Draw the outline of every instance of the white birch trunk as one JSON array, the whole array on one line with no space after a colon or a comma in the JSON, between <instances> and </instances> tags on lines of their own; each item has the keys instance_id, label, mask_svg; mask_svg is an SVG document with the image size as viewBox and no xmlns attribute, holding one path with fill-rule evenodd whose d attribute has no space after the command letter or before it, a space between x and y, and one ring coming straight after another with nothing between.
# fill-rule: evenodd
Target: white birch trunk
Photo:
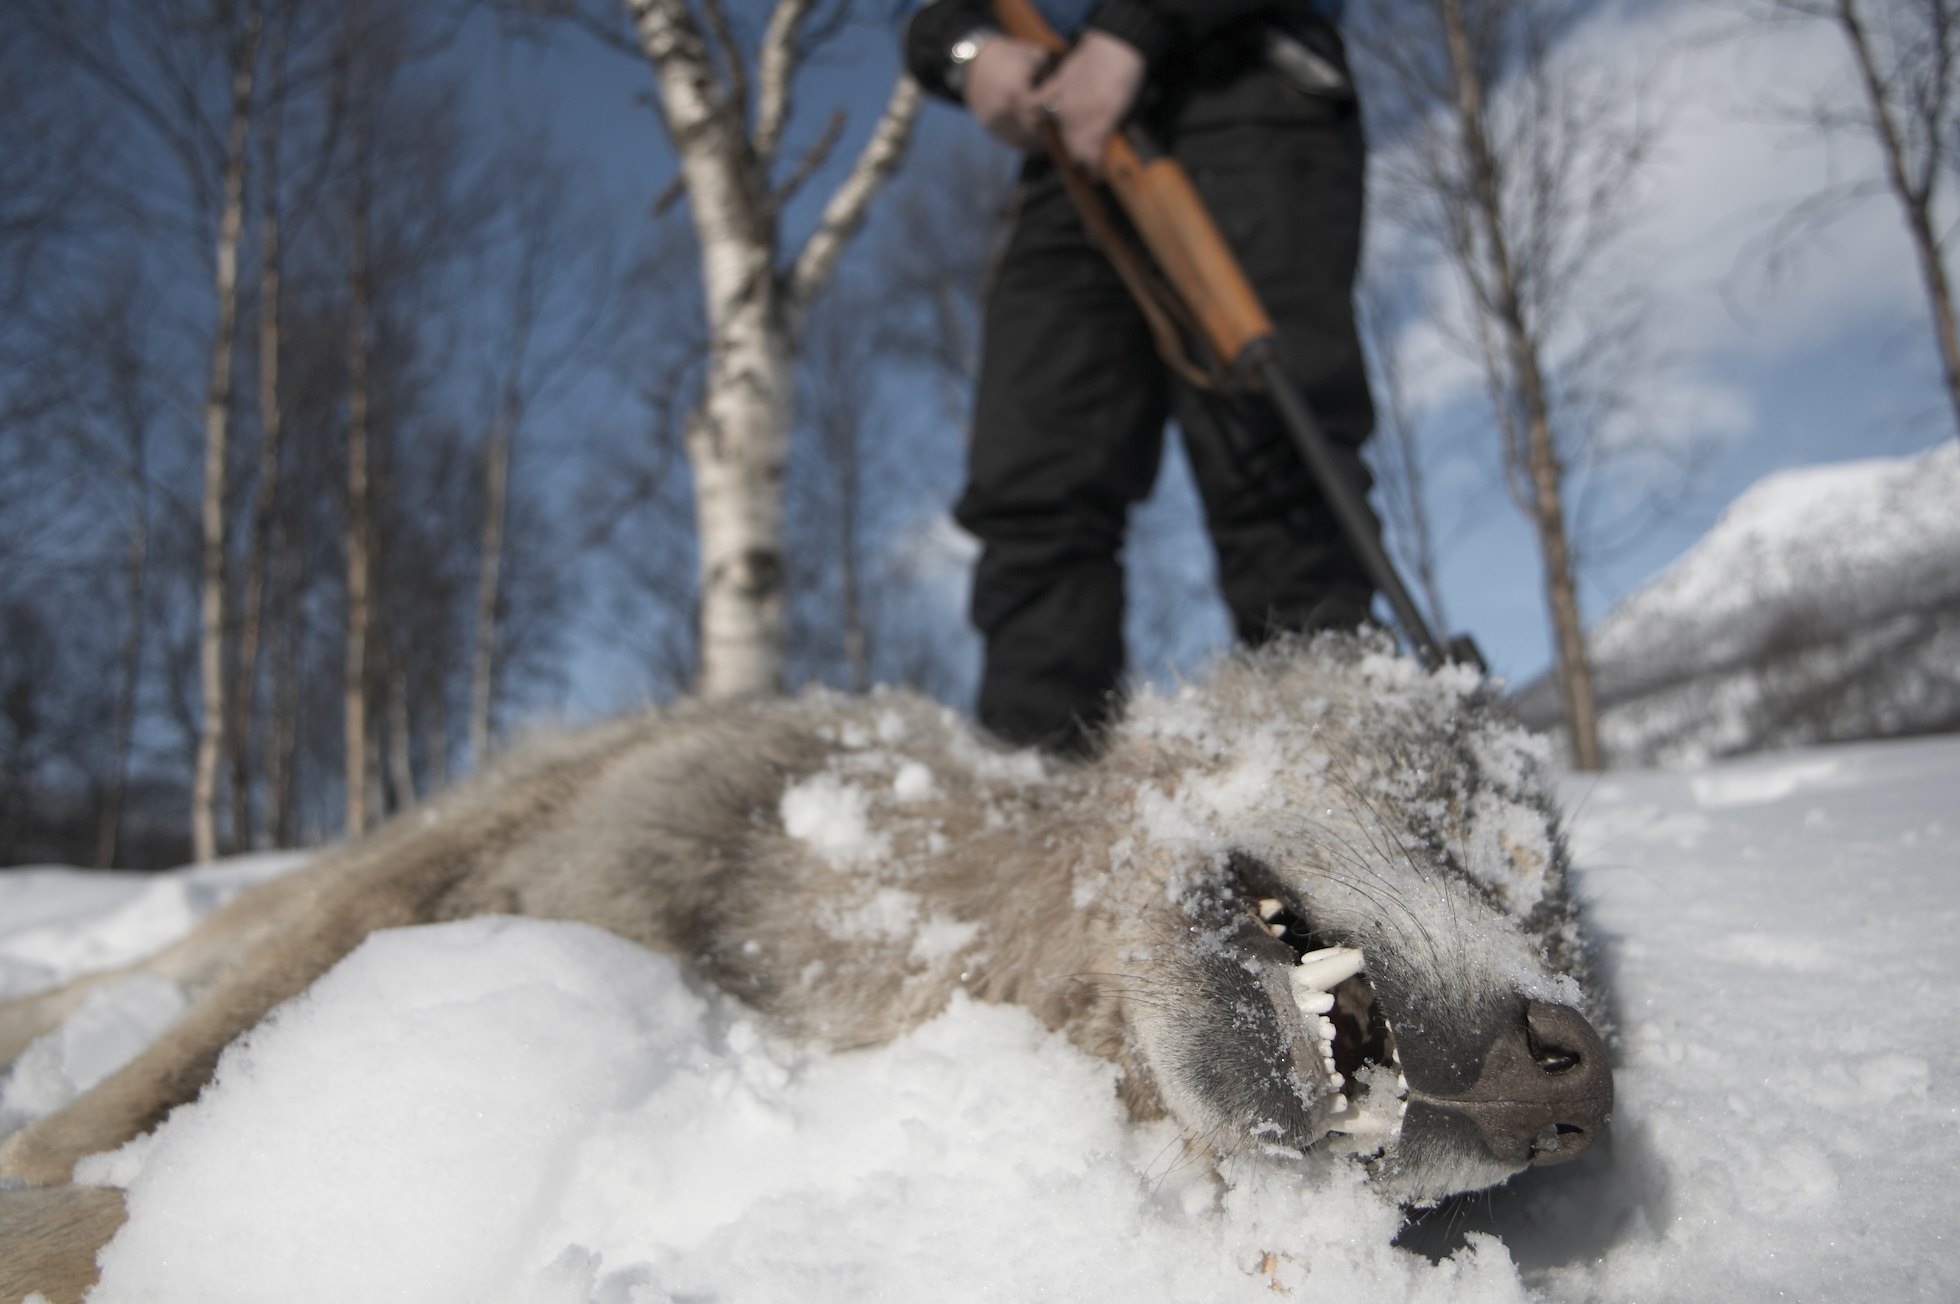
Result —
<instances>
[{"instance_id":1,"label":"white birch trunk","mask_svg":"<svg viewBox=\"0 0 1960 1304\"><path fill-rule=\"evenodd\" d=\"M369 825L369 792L372 769L367 725L369 716L367 660L371 602L368 350L368 321L370 297L366 197L364 192L356 199L350 229L350 319L348 325L348 469L345 548L347 569L343 705L345 764L345 833L349 838L360 835Z\"/></svg>"},{"instance_id":2,"label":"white birch trunk","mask_svg":"<svg viewBox=\"0 0 1960 1304\"><path fill-rule=\"evenodd\" d=\"M783 267L769 174L789 111L797 28L810 9L809 0L778 0L767 29L759 70L757 134L745 134L744 77L724 85L685 0L624 0L642 49L655 70L665 126L678 154L701 252L711 354L704 398L688 429L687 446L694 474L701 567L701 662L697 692L715 699L781 691L786 639L783 539L783 492L794 406L794 363L803 307L827 279L844 246L860 226L869 203L899 161L919 106L917 87L902 81L866 148L825 209L818 228L797 258Z\"/></svg>"},{"instance_id":3,"label":"white birch trunk","mask_svg":"<svg viewBox=\"0 0 1960 1304\"><path fill-rule=\"evenodd\" d=\"M272 626L278 640L272 673L269 717L264 760L265 770L264 787L271 843L277 849L297 845L296 789L293 780L296 770L300 684L300 660L296 595L299 583L299 566L296 546L280 531L274 545L274 589L276 605Z\"/></svg>"},{"instance_id":4,"label":"white birch trunk","mask_svg":"<svg viewBox=\"0 0 1960 1304\"><path fill-rule=\"evenodd\" d=\"M785 653L782 491L792 414L793 354L787 335L762 304L724 304L703 407L688 430L687 447L694 474L701 567L701 669L697 689L704 697L721 698L781 691Z\"/></svg>"},{"instance_id":5,"label":"white birch trunk","mask_svg":"<svg viewBox=\"0 0 1960 1304\"><path fill-rule=\"evenodd\" d=\"M240 849L253 847L257 842L252 815L250 761L256 720L260 662L265 622L265 581L280 474L283 436L279 367L281 342L280 321L282 251L279 214L278 117L276 110L265 115L262 135L258 348L258 400L261 440L244 587L241 599L237 684L231 741L233 835ZM276 53L271 60L276 70L280 61Z\"/></svg>"},{"instance_id":6,"label":"white birch trunk","mask_svg":"<svg viewBox=\"0 0 1960 1304\"><path fill-rule=\"evenodd\" d=\"M489 757L494 710L495 658L497 610L504 541L509 463L511 455L510 405L506 403L506 414L487 444L485 455L485 507L476 608L469 730L469 741L472 763L480 769Z\"/></svg>"},{"instance_id":7,"label":"white birch trunk","mask_svg":"<svg viewBox=\"0 0 1960 1304\"><path fill-rule=\"evenodd\" d=\"M234 339L237 314L238 250L243 231L246 160L260 16L255 9L249 15L233 53L232 89L216 259L215 286L218 310L204 418L206 441L201 529L200 666L201 713L193 788L192 832L194 860L212 861L217 851L217 792L227 725L225 669L225 515Z\"/></svg>"},{"instance_id":8,"label":"white birch trunk","mask_svg":"<svg viewBox=\"0 0 1960 1304\"><path fill-rule=\"evenodd\" d=\"M1501 362L1488 342L1486 352L1499 426L1505 433L1513 489L1537 536L1556 665L1573 766L1582 772L1602 769L1592 674L1579 609L1569 526L1564 505L1565 471L1554 436L1548 385L1542 368L1543 344L1526 318L1503 204L1497 159L1490 142L1483 85L1460 0L1443 0L1441 7L1448 53L1456 84L1456 109L1474 204L1480 220L1487 272L1477 275L1474 248L1464 248L1465 270L1481 284L1476 311L1495 317L1504 356ZM1504 412L1514 400L1522 422Z\"/></svg>"}]
</instances>

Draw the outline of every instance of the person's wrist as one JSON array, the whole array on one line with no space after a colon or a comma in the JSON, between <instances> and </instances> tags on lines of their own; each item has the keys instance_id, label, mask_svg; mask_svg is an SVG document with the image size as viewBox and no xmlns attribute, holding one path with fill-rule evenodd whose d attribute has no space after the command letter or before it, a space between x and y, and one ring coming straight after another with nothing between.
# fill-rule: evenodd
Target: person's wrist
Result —
<instances>
[{"instance_id":1,"label":"person's wrist","mask_svg":"<svg viewBox=\"0 0 1960 1304\"><path fill-rule=\"evenodd\" d=\"M942 77L946 86L954 95L964 99L971 68L985 46L1005 35L1000 29L989 26L978 26L963 34L949 47L947 61Z\"/></svg>"}]
</instances>

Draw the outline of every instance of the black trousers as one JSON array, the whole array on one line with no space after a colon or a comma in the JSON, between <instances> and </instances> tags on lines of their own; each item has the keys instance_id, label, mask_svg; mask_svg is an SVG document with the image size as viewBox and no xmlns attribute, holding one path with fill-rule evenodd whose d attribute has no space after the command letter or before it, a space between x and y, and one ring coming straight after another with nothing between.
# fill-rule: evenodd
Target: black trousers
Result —
<instances>
[{"instance_id":1,"label":"black trousers","mask_svg":"<svg viewBox=\"0 0 1960 1304\"><path fill-rule=\"evenodd\" d=\"M1148 327L1100 250L1090 241L1050 165L1033 159L1024 170L1014 225L989 294L966 489L954 515L982 543L970 613L986 642L978 719L1004 741L1070 753L1092 749L1097 729L1116 711L1124 666L1122 549L1128 510L1148 495L1158 472L1166 418L1176 415L1203 502L1221 589L1240 640L1256 643L1279 631L1357 625L1367 616L1372 588L1268 404L1197 391L1174 378L1156 353ZM1188 170L1274 320L1281 359L1363 486L1370 483L1358 453L1374 422L1351 297L1360 250L1365 149L1354 104L1309 97L1260 69L1158 104L1145 124Z\"/></svg>"}]
</instances>

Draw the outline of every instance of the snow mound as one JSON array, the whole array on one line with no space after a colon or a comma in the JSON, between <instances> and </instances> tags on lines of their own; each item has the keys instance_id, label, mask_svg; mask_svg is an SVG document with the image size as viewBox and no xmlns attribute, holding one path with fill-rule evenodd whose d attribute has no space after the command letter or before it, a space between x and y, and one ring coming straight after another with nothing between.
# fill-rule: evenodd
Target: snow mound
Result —
<instances>
[{"instance_id":1,"label":"snow mound","mask_svg":"<svg viewBox=\"0 0 1960 1304\"><path fill-rule=\"evenodd\" d=\"M1801 468L1767 477L1742 494L1695 547L1600 620L1591 635L1603 744L1615 764L1688 763L1717 756L1813 743L1960 729L1960 443L1948 441L1917 456ZM1555 687L1547 677L1517 695L1520 716L1547 728L1560 718Z\"/></svg>"},{"instance_id":2,"label":"snow mound","mask_svg":"<svg viewBox=\"0 0 1960 1304\"><path fill-rule=\"evenodd\" d=\"M1698 544L1604 618L1593 632L1593 652L1603 663L1654 653L1662 632L1692 637L1704 661L1719 662L1758 651L1766 613L1810 609L1840 625L1874 620L1960 591L1960 443L1948 441L1920 455L1799 468L1767 476L1739 497Z\"/></svg>"},{"instance_id":3,"label":"snow mound","mask_svg":"<svg viewBox=\"0 0 1960 1304\"><path fill-rule=\"evenodd\" d=\"M1113 1069L1042 1029L1023 1009L958 1001L945 1015L880 1050L820 1056L766 1040L733 1001L696 988L675 962L581 925L498 918L377 934L319 983L226 1053L212 1087L152 1137L84 1163L83 1178L128 1186L131 1221L106 1252L95 1303L224 1301L605 1304L719 1300L1270 1300L1276 1287L1342 1299L1512 1301L1525 1293L1504 1248L1480 1237L1439 1266L1390 1244L1400 1217L1348 1169L1310 1179L1260 1163L1219 1180L1188 1158L1172 1128L1132 1128L1113 1094Z\"/></svg>"},{"instance_id":4,"label":"snow mound","mask_svg":"<svg viewBox=\"0 0 1960 1304\"><path fill-rule=\"evenodd\" d=\"M1960 983L1960 957L1949 937L1960 912L1960 823L1952 815L1952 794L1960 789L1960 739L1858 745L1757 757L1687 773L1629 773L1567 784L1592 925L1602 933L1621 1018L1613 1165L1539 1187L1540 1222L1507 1239L1529 1267L1571 1210L1625 1205L1623 1219L1588 1262L1559 1241L1564 1262L1531 1279L1553 1300L1895 1301L1960 1299L1960 1262L1950 1252L1954 1172L1960 1168L1960 1042L1953 1037L1949 995Z\"/></svg>"}]
</instances>

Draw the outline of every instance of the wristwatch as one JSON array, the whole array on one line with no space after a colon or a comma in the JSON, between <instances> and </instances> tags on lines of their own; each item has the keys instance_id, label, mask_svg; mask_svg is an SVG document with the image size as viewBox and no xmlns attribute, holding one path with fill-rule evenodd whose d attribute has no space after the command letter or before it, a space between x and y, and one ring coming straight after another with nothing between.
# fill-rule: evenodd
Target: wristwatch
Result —
<instances>
[{"instance_id":1,"label":"wristwatch","mask_svg":"<svg viewBox=\"0 0 1960 1304\"><path fill-rule=\"evenodd\" d=\"M947 63L943 76L946 87L955 95L963 99L969 67L986 44L1004 34L1000 29L989 26L981 26L970 30L958 38L949 49Z\"/></svg>"}]
</instances>

